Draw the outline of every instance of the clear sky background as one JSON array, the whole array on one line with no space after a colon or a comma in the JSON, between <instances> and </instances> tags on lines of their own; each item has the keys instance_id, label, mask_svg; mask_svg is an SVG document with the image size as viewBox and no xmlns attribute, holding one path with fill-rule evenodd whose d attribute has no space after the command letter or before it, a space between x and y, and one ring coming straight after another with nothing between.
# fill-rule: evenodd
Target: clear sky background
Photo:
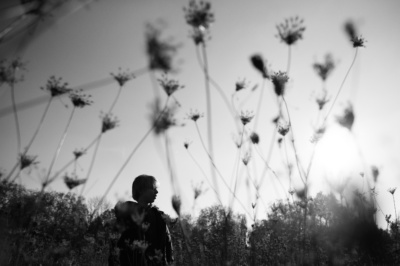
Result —
<instances>
[{"instance_id":1,"label":"clear sky background","mask_svg":"<svg viewBox=\"0 0 400 266\"><path fill-rule=\"evenodd\" d=\"M275 37L277 24L292 16L304 17L305 37L293 46L289 82L286 97L291 115L296 144L302 163L306 166L310 158L313 145L310 141L318 112L315 97L323 85L311 66L314 62L321 62L327 52L332 54L337 66L327 82L327 90L332 96L336 93L353 59L355 51L343 30L344 23L352 19L367 42L365 48L361 48L329 121L329 127L316 152L315 161L310 176L312 193L333 191L335 187L351 176L350 183L362 188L363 179L359 173L364 171L366 180L370 175L370 165L378 166L380 173L376 186L378 202L384 214L393 214L393 203L388 188L400 187L400 119L398 79L400 72L400 55L397 48L400 41L399 1L253 1L220 0L211 2L216 21L211 28L211 39L207 44L210 74L230 98L235 89L235 82L240 78L246 78L250 84L248 89L237 94L237 103L252 95L241 109L256 111L262 80L250 63L249 57L255 53L261 53L272 70L287 70L288 47ZM192 40L188 37L190 28L185 21L182 9L189 1L122 0L110 1L95 1L85 8L80 8L74 1L60 12L63 16L29 43L21 56L27 63L26 79L15 87L17 104L46 95L40 89L51 75L61 77L73 87L110 77L110 72L117 73L118 68L136 70L147 66L145 31L146 23L155 23L163 29L162 37L182 45L176 56L177 73L170 75L186 86L174 94L181 106L175 115L179 125L168 130L174 169L184 212L193 213L217 202L213 191L183 146L184 141L191 140L190 151L211 180L209 161L202 147L193 122L184 118L191 108L206 112L204 77L196 58L196 50ZM85 197L101 196L134 147L151 126L149 118L154 97L154 90L150 76L145 74L127 83L113 112L120 119L120 126L103 136L93 170L86 188ZM151 134L137 151L114 185L107 198L114 204L118 199L129 200L132 180L139 174L153 174L161 183L156 204L167 213L174 215L171 205L173 190L168 170L164 137ZM87 146L100 132L100 111L108 111L119 85L115 82L89 91L95 104L76 112L59 158L54 167L54 172L72 158L72 151ZM19 181L31 188L41 188L38 179L49 165L72 108L67 97L53 102L43 126L29 154L37 155L40 162L36 168L24 170ZM215 163L229 184L234 175L237 151L231 135L236 133L234 123L219 94L212 88L213 127ZM8 173L17 158L17 144L16 131L12 113L0 117L0 166ZM261 139L260 148L265 157L268 151L274 127L271 121L277 114L276 100L271 84L267 81L257 129ZM285 198L281 188L272 175L267 174L260 190L263 203L259 201L258 218L265 218L265 211L272 202ZM28 142L38 123L45 106L44 102L19 112L23 147ZM238 196L249 212L255 199L254 188L246 182L246 170L241 162L239 170L240 179ZM356 118L352 133L334 123L335 114L340 114L348 101L352 102ZM271 165L288 191L289 181L284 163L284 150L275 146ZM262 172L263 164L257 153L253 152L249 172L252 178ZM0 89L0 107L3 111L11 105L10 88L3 84ZM2 9L1 25L6 25L22 10L18 7ZM93 151L92 149L80 160L77 172L80 177L85 177ZM12 42L0 45L1 57L11 59L14 55ZM194 207L192 187L202 182L207 192L199 197ZM228 205L230 196L223 183L219 182L220 194L224 204ZM60 177L47 190L68 191ZM203 138L207 138L206 115L197 121ZM292 182L295 188L299 185L299 178L295 175ZM235 203L235 211L246 213L239 204ZM376 217L384 226L384 217L380 212ZM288 141L287 148L291 158L293 151ZM259 89L251 94L251 87L257 84ZM11 5L18 1L7 1ZM253 128L254 121L247 126Z\"/></svg>"}]
</instances>

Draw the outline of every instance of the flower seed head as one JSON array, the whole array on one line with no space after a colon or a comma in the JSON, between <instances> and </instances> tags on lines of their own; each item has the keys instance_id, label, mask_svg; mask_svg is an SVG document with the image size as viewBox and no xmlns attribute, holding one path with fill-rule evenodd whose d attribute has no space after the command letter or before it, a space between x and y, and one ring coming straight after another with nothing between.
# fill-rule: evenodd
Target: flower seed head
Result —
<instances>
[{"instance_id":1,"label":"flower seed head","mask_svg":"<svg viewBox=\"0 0 400 266\"><path fill-rule=\"evenodd\" d=\"M260 140L259 136L256 132L252 132L250 135L250 139L253 144L258 144Z\"/></svg>"},{"instance_id":2,"label":"flower seed head","mask_svg":"<svg viewBox=\"0 0 400 266\"><path fill-rule=\"evenodd\" d=\"M178 84L180 83L176 80L170 79L166 76L168 75L163 75L162 79L158 79L159 82L162 87L167 94L169 96L170 96L176 91L179 89L185 88L183 87L185 86Z\"/></svg>"},{"instance_id":3,"label":"flower seed head","mask_svg":"<svg viewBox=\"0 0 400 266\"><path fill-rule=\"evenodd\" d=\"M389 188L388 191L390 194L394 195L395 191L396 191L397 187L393 187L395 188Z\"/></svg>"},{"instance_id":4,"label":"flower seed head","mask_svg":"<svg viewBox=\"0 0 400 266\"><path fill-rule=\"evenodd\" d=\"M187 139L184 143L185 150L186 148L187 150L192 142L188 140Z\"/></svg>"},{"instance_id":5,"label":"flower seed head","mask_svg":"<svg viewBox=\"0 0 400 266\"><path fill-rule=\"evenodd\" d=\"M280 122L279 124L278 122L278 128L277 128L279 135L280 133L283 137L289 132L290 128L290 125L288 123L284 122Z\"/></svg>"},{"instance_id":6,"label":"flower seed head","mask_svg":"<svg viewBox=\"0 0 400 266\"><path fill-rule=\"evenodd\" d=\"M254 116L253 112L249 111L244 111L246 112L241 111L240 118L241 121L244 126L250 122L252 121L250 120L252 120Z\"/></svg>"},{"instance_id":7,"label":"flower seed head","mask_svg":"<svg viewBox=\"0 0 400 266\"><path fill-rule=\"evenodd\" d=\"M253 66L262 74L263 78L269 79L270 77L268 70L264 62L264 60L261 55L258 54L254 54L256 55L251 56L250 60L251 60Z\"/></svg>"},{"instance_id":8,"label":"flower seed head","mask_svg":"<svg viewBox=\"0 0 400 266\"><path fill-rule=\"evenodd\" d=\"M108 131L113 129L119 125L119 121L117 117L112 115L111 113L108 113L104 115L101 115L102 123L102 127L101 132L104 133Z\"/></svg>"},{"instance_id":9,"label":"flower seed head","mask_svg":"<svg viewBox=\"0 0 400 266\"><path fill-rule=\"evenodd\" d=\"M243 164L246 166L247 166L249 161L250 161L251 157L251 154L248 150L244 155L242 159Z\"/></svg>"},{"instance_id":10,"label":"flower seed head","mask_svg":"<svg viewBox=\"0 0 400 266\"><path fill-rule=\"evenodd\" d=\"M380 173L379 168L375 166L371 166L371 170L373 179L375 183L376 183Z\"/></svg>"},{"instance_id":11,"label":"flower seed head","mask_svg":"<svg viewBox=\"0 0 400 266\"><path fill-rule=\"evenodd\" d=\"M204 114L199 112L196 108L196 110L192 110L192 108L188 114L187 113L187 118L193 120L195 122L200 118L204 116Z\"/></svg>"},{"instance_id":12,"label":"flower seed head","mask_svg":"<svg viewBox=\"0 0 400 266\"><path fill-rule=\"evenodd\" d=\"M123 71L122 70L120 67L117 74L111 73L110 73L113 78L118 82L119 86L124 86L124 84L130 80L135 77L132 73L129 72L129 70Z\"/></svg>"},{"instance_id":13,"label":"flower seed head","mask_svg":"<svg viewBox=\"0 0 400 266\"><path fill-rule=\"evenodd\" d=\"M16 71L19 70L26 70L25 65L26 67L26 63L22 62L20 58L15 58L17 59L14 59L9 62L6 60L0 60L0 84L5 83L11 86L12 85L17 83L21 81L23 81L24 77L22 75L19 77L16 76Z\"/></svg>"},{"instance_id":14,"label":"flower seed head","mask_svg":"<svg viewBox=\"0 0 400 266\"><path fill-rule=\"evenodd\" d=\"M351 40L352 44L353 42L353 46L354 48L361 47L365 47L365 45L364 45L366 41L361 35L359 36L357 36L352 39Z\"/></svg>"},{"instance_id":15,"label":"flower seed head","mask_svg":"<svg viewBox=\"0 0 400 266\"><path fill-rule=\"evenodd\" d=\"M44 86L46 87L41 87L41 89L46 91L50 92L51 96L54 97L69 93L73 90L69 88L68 87L68 83L64 82L63 84L62 79L63 78L56 78L55 76L51 76L48 80L46 85Z\"/></svg>"},{"instance_id":16,"label":"flower seed head","mask_svg":"<svg viewBox=\"0 0 400 266\"><path fill-rule=\"evenodd\" d=\"M325 61L321 63L315 63L313 64L313 68L319 77L324 81L326 80L334 69L335 67L335 62L334 62L331 54L326 54L325 57Z\"/></svg>"},{"instance_id":17,"label":"flower seed head","mask_svg":"<svg viewBox=\"0 0 400 266\"><path fill-rule=\"evenodd\" d=\"M86 153L86 150L82 148L83 149L75 149L73 152L75 159L76 160L80 157Z\"/></svg>"},{"instance_id":18,"label":"flower seed head","mask_svg":"<svg viewBox=\"0 0 400 266\"><path fill-rule=\"evenodd\" d=\"M289 78L285 72L277 71L279 72L273 72L275 73L271 76L271 80L274 86L274 89L277 96L281 96L284 95L286 83L288 82Z\"/></svg>"},{"instance_id":19,"label":"flower seed head","mask_svg":"<svg viewBox=\"0 0 400 266\"><path fill-rule=\"evenodd\" d=\"M78 178L75 173L71 175L65 174L64 178L64 182L69 189L70 190L71 190L80 185L85 183L86 181L86 179L78 179Z\"/></svg>"},{"instance_id":20,"label":"flower seed head","mask_svg":"<svg viewBox=\"0 0 400 266\"><path fill-rule=\"evenodd\" d=\"M78 91L71 92L69 96L74 106L74 107L81 108L92 104L93 102L91 99L90 101L91 95L82 94L82 90L76 90Z\"/></svg>"},{"instance_id":21,"label":"flower seed head","mask_svg":"<svg viewBox=\"0 0 400 266\"><path fill-rule=\"evenodd\" d=\"M291 45L295 43L299 40L303 38L303 34L306 28L303 25L304 20L299 18L298 16L294 17L291 17L287 19L282 23L276 26L278 33L277 37L283 42L287 44L287 45Z\"/></svg>"},{"instance_id":22,"label":"flower seed head","mask_svg":"<svg viewBox=\"0 0 400 266\"><path fill-rule=\"evenodd\" d=\"M184 7L183 9L185 14L185 19L187 23L188 24L194 28L198 28L199 29L203 28L208 29L213 22L215 21L214 16L214 15L211 11L211 3L203 1L200 1L198 4L195 0L191 0L188 7Z\"/></svg>"},{"instance_id":23,"label":"flower seed head","mask_svg":"<svg viewBox=\"0 0 400 266\"><path fill-rule=\"evenodd\" d=\"M160 103L160 99L156 98L155 102L152 106L152 112L150 116L150 118L151 122L154 127L154 132L157 136L158 135L163 133L171 127L177 125L177 122L174 116L175 116L176 110L176 105L169 107L168 107L164 110L161 109Z\"/></svg>"},{"instance_id":24,"label":"flower seed head","mask_svg":"<svg viewBox=\"0 0 400 266\"><path fill-rule=\"evenodd\" d=\"M179 196L178 195L174 195L172 198L172 204L173 208L177 214L179 216L180 216L181 204L181 200Z\"/></svg>"},{"instance_id":25,"label":"flower seed head","mask_svg":"<svg viewBox=\"0 0 400 266\"><path fill-rule=\"evenodd\" d=\"M243 78L242 80L238 80L235 84L235 91L237 92L241 90L246 89L248 85L248 81L247 83L246 79Z\"/></svg>"},{"instance_id":26,"label":"flower seed head","mask_svg":"<svg viewBox=\"0 0 400 266\"><path fill-rule=\"evenodd\" d=\"M351 103L348 103L348 105L344 110L342 115L336 117L336 121L342 126L350 130L350 132L354 123L355 117L355 115Z\"/></svg>"},{"instance_id":27,"label":"flower seed head","mask_svg":"<svg viewBox=\"0 0 400 266\"><path fill-rule=\"evenodd\" d=\"M152 70L159 70L165 72L174 72L173 59L180 45L171 43L171 41L163 40L161 38L161 29L153 25L149 24L146 27L146 40L147 50L146 50L149 62L149 68Z\"/></svg>"},{"instance_id":28,"label":"flower seed head","mask_svg":"<svg viewBox=\"0 0 400 266\"><path fill-rule=\"evenodd\" d=\"M35 165L39 163L36 159L37 159L38 156L33 156L25 154L20 154L19 156L20 170L22 170L27 167L30 167L31 165Z\"/></svg>"}]
</instances>

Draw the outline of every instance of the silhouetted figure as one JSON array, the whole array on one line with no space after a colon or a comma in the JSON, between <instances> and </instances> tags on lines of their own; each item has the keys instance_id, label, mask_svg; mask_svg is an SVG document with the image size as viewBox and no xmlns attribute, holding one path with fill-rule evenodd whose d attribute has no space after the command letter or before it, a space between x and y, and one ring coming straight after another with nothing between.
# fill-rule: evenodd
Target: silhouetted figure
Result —
<instances>
[{"instance_id":1,"label":"silhouetted figure","mask_svg":"<svg viewBox=\"0 0 400 266\"><path fill-rule=\"evenodd\" d=\"M158 192L157 188L158 184L157 180L153 176L145 175L140 175L133 180L132 189L132 197L136 202L129 201L122 203L118 203L115 207L115 213L117 220L117 226L122 235L116 244L120 250L119 258L120 260L120 265L144 265L148 266L159 265L167 265L173 261L171 236L165 220L166 218L165 214L152 204L157 196Z\"/></svg>"}]
</instances>

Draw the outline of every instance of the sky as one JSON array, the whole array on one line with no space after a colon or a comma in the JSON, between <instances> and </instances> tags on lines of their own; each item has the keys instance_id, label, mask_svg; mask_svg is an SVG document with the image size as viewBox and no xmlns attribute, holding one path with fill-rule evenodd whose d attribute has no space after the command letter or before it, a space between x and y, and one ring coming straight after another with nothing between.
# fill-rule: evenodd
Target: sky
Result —
<instances>
[{"instance_id":1,"label":"sky","mask_svg":"<svg viewBox=\"0 0 400 266\"><path fill-rule=\"evenodd\" d=\"M315 98L322 89L322 83L311 66L316 62L322 62L327 52L332 54L336 67L325 84L331 98L330 105L352 62L356 51L343 30L345 21L353 21L366 41L365 47L359 47L355 61L329 117L327 130L317 147L309 177L311 193L335 191L335 187L347 182L349 191L355 188L367 191L367 182L376 187L378 203L382 211L376 217L381 226L385 226L383 214L394 214L392 195L386 190L400 186L400 141L398 77L400 73L400 56L396 48L400 40L400 32L394 29L400 24L398 1L252 1L220 0L211 2L215 20L210 29L211 38L206 45L210 77L216 81L230 100L235 90L235 82L245 77L249 87L232 97L235 104L243 103L242 110L256 111L263 80L250 63L250 55L261 54L272 71L286 71L288 62L288 46L278 40L276 26L287 18L297 16L304 19L305 30L303 38L291 47L290 77L285 95L291 118L295 143L301 163L305 166L310 162L313 146L310 141L318 114ZM176 92L170 103L180 102L175 116L178 125L167 130L170 151L166 157L166 136L151 133L133 155L108 194L107 199L113 204L119 200L130 200L132 180L139 174L154 175L160 183L159 194L155 204L170 215L175 216L170 202L174 192L181 196L183 212L197 215L200 209L218 203L217 197L205 177L211 180L210 161L202 146L194 122L186 118L191 109L205 114L197 122L202 137L207 142L207 111L204 75L196 57L196 48L189 36L190 26L185 23L183 8L189 1L129 0L108 1L100 0L91 2L73 1L55 12L53 17L43 21L33 38L28 38L25 47L17 53L15 47L26 34L22 34L7 42L0 43L0 58L12 59L18 55L26 64L23 81L14 86L17 106L33 99L41 98L46 100L18 111L21 133L22 146L27 145L39 122L49 96L41 90L50 76L60 77L74 89L95 81L108 80L99 86L89 86L93 104L75 112L59 156L53 167L53 173L70 160L75 149L86 147L100 132L100 113L108 111L118 91L118 84L112 81L110 73L118 73L118 69L136 71L147 67L145 28L148 22L162 29L162 38L179 45L174 61L178 71L169 75L186 87ZM154 82L149 74L145 73L128 82L123 88L119 99L113 111L120 121L119 126L102 137L92 171L84 193L85 198L101 196L119 171L131 152L151 127L149 118L155 97ZM264 162L253 148L247 171L242 162L237 166L238 151L232 136L238 134L231 116L218 92L211 86L212 122L215 166L229 185L239 176L237 196L243 207L237 200L234 204L235 211L246 214L250 221L253 214L251 203L255 202L256 192L250 180L260 178ZM33 189L40 189L40 179L48 168L72 110L68 97L53 100L38 136L28 153L38 156L39 165L23 171L17 181ZM294 165L293 180L288 179L285 151L289 154L289 161L295 165L292 146L289 138L280 149L275 142L270 164L277 176L267 172L259 192L261 197L257 207L257 219L263 219L273 201L284 199L289 188L299 189L301 182ZM18 153L15 122L12 112L6 112L11 105L11 88L4 84L0 88L0 145L1 167L7 174L15 163ZM271 122L278 110L272 84L267 80L263 88L262 105L255 128L255 118L245 127L249 131L255 130L260 136L259 151L266 158L275 127ZM9 0L3 3L0 24L3 28L24 11L17 1ZM338 125L335 120L350 101L354 109L355 121L351 131ZM93 153L92 148L79 161L76 172L81 179L86 176ZM219 197L227 207L230 203L231 194L218 175ZM46 190L68 192L62 178L57 178ZM380 173L376 185L371 181L371 165L378 167ZM195 202L193 187L202 184L204 192ZM171 183L167 157L173 165L175 185ZM167 98L162 89L157 87L163 103ZM189 152L184 147L184 141L190 141ZM161 78L162 73L156 72L152 77ZM67 172L75 170L72 165Z\"/></svg>"}]
</instances>

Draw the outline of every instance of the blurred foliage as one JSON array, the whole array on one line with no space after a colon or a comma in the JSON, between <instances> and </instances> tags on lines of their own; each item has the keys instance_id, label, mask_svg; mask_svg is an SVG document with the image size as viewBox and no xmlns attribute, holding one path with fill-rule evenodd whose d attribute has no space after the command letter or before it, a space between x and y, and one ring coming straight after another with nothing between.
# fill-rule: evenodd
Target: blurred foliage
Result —
<instances>
[{"instance_id":1,"label":"blurred foliage","mask_svg":"<svg viewBox=\"0 0 400 266\"><path fill-rule=\"evenodd\" d=\"M245 216L232 213L229 209L218 205L203 209L197 218L182 214L178 219L167 218L173 240L175 265L341 265L400 265L400 239L399 228L400 222L396 220L389 223L386 231L377 227L374 219L375 209L362 194L358 193L351 202L345 206L338 201L334 195L326 195L319 193L313 198L276 202L271 206L271 210L266 219L257 221L248 229ZM90 213L90 202L87 206L81 197L68 193L30 191L16 184L2 181L0 185L0 265L118 265L118 250L115 245L119 235L113 210L104 208L102 212L95 216Z\"/></svg>"}]
</instances>

